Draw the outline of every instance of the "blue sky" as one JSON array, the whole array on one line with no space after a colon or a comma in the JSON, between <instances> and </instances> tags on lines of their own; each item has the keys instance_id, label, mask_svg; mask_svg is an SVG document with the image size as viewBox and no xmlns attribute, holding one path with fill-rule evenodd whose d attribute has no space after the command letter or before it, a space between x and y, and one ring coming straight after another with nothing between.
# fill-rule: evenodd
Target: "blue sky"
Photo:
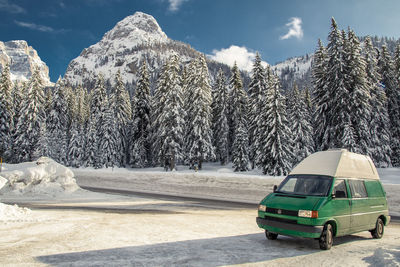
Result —
<instances>
[{"instance_id":1,"label":"blue sky","mask_svg":"<svg viewBox=\"0 0 400 267\"><path fill-rule=\"evenodd\" d=\"M110 30L119 21L139 10L154 16L163 30L170 38L188 43L198 50L219 60L229 62L236 60L241 62L242 68L246 68L257 50L265 61L273 64L291 57L313 52L316 48L318 37L325 43L330 27L330 18L334 16L340 28L347 29L348 25L359 35L374 35L400 38L400 1L394 0L245 0L76 0L0 0L0 41L25 40L38 51L39 56L49 67L52 82L64 74L69 62L80 54L83 49L99 41L106 31Z\"/></svg>"}]
</instances>

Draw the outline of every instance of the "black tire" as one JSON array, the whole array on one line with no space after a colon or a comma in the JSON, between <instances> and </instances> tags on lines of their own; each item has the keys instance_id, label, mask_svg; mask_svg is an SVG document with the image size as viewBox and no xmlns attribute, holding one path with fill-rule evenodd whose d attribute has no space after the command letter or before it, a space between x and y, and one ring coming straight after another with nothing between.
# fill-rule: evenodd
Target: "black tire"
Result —
<instances>
[{"instance_id":1,"label":"black tire","mask_svg":"<svg viewBox=\"0 0 400 267\"><path fill-rule=\"evenodd\" d=\"M331 224L326 224L323 229L323 230L319 239L319 243L320 249L324 250L328 250L332 247L333 241L333 229Z\"/></svg>"},{"instance_id":2,"label":"black tire","mask_svg":"<svg viewBox=\"0 0 400 267\"><path fill-rule=\"evenodd\" d=\"M376 224L376 228L371 231L371 234L373 238L378 239L382 238L382 237L384 233L384 223L381 218L378 218Z\"/></svg>"},{"instance_id":3,"label":"black tire","mask_svg":"<svg viewBox=\"0 0 400 267\"><path fill-rule=\"evenodd\" d=\"M266 230L265 229L265 234L267 239L270 240L276 240L278 236L278 234L270 232Z\"/></svg>"}]
</instances>

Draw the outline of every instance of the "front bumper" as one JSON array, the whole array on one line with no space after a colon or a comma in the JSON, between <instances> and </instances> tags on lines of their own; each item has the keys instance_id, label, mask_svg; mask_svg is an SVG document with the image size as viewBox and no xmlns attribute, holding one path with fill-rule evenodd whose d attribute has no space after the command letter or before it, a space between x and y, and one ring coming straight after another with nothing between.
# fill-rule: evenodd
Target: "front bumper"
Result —
<instances>
[{"instance_id":1,"label":"front bumper","mask_svg":"<svg viewBox=\"0 0 400 267\"><path fill-rule=\"evenodd\" d=\"M263 218L257 217L256 221L259 227L267 230L271 232L280 234L285 235L314 238L319 238L323 229L323 226L318 226L298 224L282 222L280 222Z\"/></svg>"}]
</instances>

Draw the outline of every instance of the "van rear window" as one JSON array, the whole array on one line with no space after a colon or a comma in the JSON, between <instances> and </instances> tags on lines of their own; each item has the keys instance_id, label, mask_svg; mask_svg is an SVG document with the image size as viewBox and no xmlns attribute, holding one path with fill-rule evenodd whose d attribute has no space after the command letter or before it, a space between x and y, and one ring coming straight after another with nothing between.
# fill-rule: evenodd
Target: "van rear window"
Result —
<instances>
[{"instance_id":1,"label":"van rear window","mask_svg":"<svg viewBox=\"0 0 400 267\"><path fill-rule=\"evenodd\" d=\"M371 180L365 180L365 186L367 190L368 196L371 197L384 197L384 192L380 182L379 181Z\"/></svg>"},{"instance_id":2,"label":"van rear window","mask_svg":"<svg viewBox=\"0 0 400 267\"><path fill-rule=\"evenodd\" d=\"M291 175L286 177L278 187L276 192L282 193L302 195L317 196L327 196L332 183L332 178L327 176L311 175Z\"/></svg>"}]
</instances>

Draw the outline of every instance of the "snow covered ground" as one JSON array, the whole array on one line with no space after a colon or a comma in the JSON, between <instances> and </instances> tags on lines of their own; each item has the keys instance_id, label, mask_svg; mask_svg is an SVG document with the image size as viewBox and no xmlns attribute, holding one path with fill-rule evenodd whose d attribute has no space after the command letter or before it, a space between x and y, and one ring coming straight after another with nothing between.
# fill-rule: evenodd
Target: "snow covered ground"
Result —
<instances>
[{"instance_id":1,"label":"snow covered ground","mask_svg":"<svg viewBox=\"0 0 400 267\"><path fill-rule=\"evenodd\" d=\"M400 225L395 223L386 228L384 238L380 240L371 239L369 232L335 239L333 248L329 251L320 251L316 240L279 237L277 241L268 241L255 222L256 210L221 204L210 204L194 201L162 200L95 193L80 189L77 185L99 186L140 191L150 191L171 194L181 193L185 195L239 200L256 203L272 189L273 184L279 183L283 177L265 177L256 171L244 174L233 173L229 166L221 168L218 164L206 164L205 170L196 173L183 167L179 171L166 173L160 168L142 170L126 169L103 170L83 169L68 169L46 158L41 161L14 165L4 164L0 180L0 185L5 185L0 191L0 202L17 203L32 209L0 204L0 266L102 266L106 265L123 266L214 266L242 264L248 266L292 266L298 264L314 266L328 265L339 266L362 266L373 265L400 266ZM396 177L400 177L398 169L379 170L389 197L400 193Z\"/></svg>"}]
</instances>

